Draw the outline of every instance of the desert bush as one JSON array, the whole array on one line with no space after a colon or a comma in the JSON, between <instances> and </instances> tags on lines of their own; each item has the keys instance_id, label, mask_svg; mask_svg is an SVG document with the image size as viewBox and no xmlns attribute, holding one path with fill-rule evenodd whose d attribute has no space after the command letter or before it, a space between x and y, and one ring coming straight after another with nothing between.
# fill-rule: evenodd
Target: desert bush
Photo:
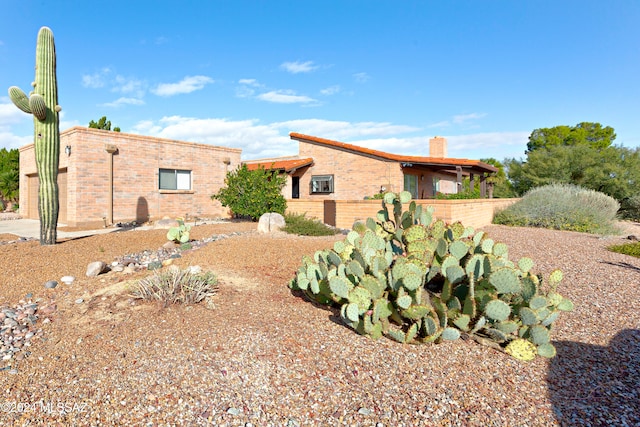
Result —
<instances>
[{"instance_id":1,"label":"desert bush","mask_svg":"<svg viewBox=\"0 0 640 427\"><path fill-rule=\"evenodd\" d=\"M619 208L619 203L611 197L599 192L582 188L571 184L552 184L533 189L526 193L521 200L498 212L494 215L493 223L506 225L535 227L600 234L616 234L620 232L615 225L616 214Z\"/></svg>"},{"instance_id":2,"label":"desert bush","mask_svg":"<svg viewBox=\"0 0 640 427\"><path fill-rule=\"evenodd\" d=\"M640 221L640 194L628 198L621 201L621 205L619 213L620 217L624 219L636 221Z\"/></svg>"},{"instance_id":3,"label":"desert bush","mask_svg":"<svg viewBox=\"0 0 640 427\"><path fill-rule=\"evenodd\" d=\"M618 245L609 246L607 249L613 252L628 255L635 257L640 258L640 242L633 242L635 243L630 243Z\"/></svg>"},{"instance_id":4,"label":"desert bush","mask_svg":"<svg viewBox=\"0 0 640 427\"><path fill-rule=\"evenodd\" d=\"M320 221L309 218L307 218L305 214L288 213L284 215L285 221L285 226L281 230L291 234L307 236L328 236L337 234L339 230L328 226Z\"/></svg>"},{"instance_id":5,"label":"desert bush","mask_svg":"<svg viewBox=\"0 0 640 427\"><path fill-rule=\"evenodd\" d=\"M194 304L211 297L217 292L217 280L214 274L210 272L192 273L190 269L182 270L176 267L172 267L167 270L155 270L154 274L140 280L136 284L133 291L133 296L140 299L161 301L167 304L183 303L186 304Z\"/></svg>"},{"instance_id":6,"label":"desert bush","mask_svg":"<svg viewBox=\"0 0 640 427\"><path fill-rule=\"evenodd\" d=\"M516 263L508 259L508 247L502 243L496 243L483 232L477 232L459 223L445 224L442 220L432 221L433 208L425 209L411 201L408 211L402 211L402 203L410 203L411 193L403 192L399 194L388 193L376 218L369 218L364 226L350 232L343 241L336 242L332 249L317 251L312 258L306 254L289 288L303 292L310 300L339 307L342 321L357 332L375 339L385 336L402 343L428 343L455 340L463 336L503 351L519 359L529 360L537 356L552 357L557 353L550 339L550 330L560 311L570 311L574 305L556 291L563 277L559 270L552 271L545 285L541 276L532 273L533 261L524 257ZM391 215L388 208L389 203L393 205Z\"/></svg>"}]
</instances>

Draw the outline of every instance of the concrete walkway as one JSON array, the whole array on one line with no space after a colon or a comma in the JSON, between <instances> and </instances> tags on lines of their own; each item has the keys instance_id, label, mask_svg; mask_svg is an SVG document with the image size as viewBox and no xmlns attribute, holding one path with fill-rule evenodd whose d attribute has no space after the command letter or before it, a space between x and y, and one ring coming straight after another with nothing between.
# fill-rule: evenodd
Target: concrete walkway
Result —
<instances>
[{"instance_id":1,"label":"concrete walkway","mask_svg":"<svg viewBox=\"0 0 640 427\"><path fill-rule=\"evenodd\" d=\"M14 219L12 220L4 220L0 221L0 234L12 234L19 237L40 239L40 221L33 219ZM58 239L74 238L113 232L123 229L115 227L93 230L88 230L69 232L58 230L57 235ZM58 224L58 227L62 227L66 224Z\"/></svg>"}]
</instances>

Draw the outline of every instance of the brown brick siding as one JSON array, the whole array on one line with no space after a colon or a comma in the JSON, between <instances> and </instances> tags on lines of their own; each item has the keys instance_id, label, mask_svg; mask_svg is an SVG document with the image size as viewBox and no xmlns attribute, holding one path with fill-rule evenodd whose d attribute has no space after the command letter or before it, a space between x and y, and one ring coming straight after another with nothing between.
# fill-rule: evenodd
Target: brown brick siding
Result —
<instances>
[{"instance_id":1,"label":"brown brick siding","mask_svg":"<svg viewBox=\"0 0 640 427\"><path fill-rule=\"evenodd\" d=\"M108 215L110 154L104 150L107 144L115 145L119 150L113 155L113 222L183 216L228 217L228 210L209 198L223 186L226 172L235 168L240 164L240 149L222 147L79 127L74 127L61 133L60 168L67 167L68 188L67 193L67 221L68 225L101 224ZM159 168L191 170L192 186L191 191L159 191ZM22 190L22 184L26 182L26 175L36 173L33 144L20 148L20 211L24 216L28 209L26 197ZM71 146L71 155L67 156L64 151L66 145ZM224 163L225 157L230 159L230 165Z\"/></svg>"}]
</instances>

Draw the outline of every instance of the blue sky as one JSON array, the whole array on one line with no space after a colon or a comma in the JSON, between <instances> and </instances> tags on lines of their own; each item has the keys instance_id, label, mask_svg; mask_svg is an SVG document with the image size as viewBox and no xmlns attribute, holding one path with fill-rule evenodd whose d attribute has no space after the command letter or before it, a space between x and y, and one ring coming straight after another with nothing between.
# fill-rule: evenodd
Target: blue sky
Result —
<instances>
[{"instance_id":1,"label":"blue sky","mask_svg":"<svg viewBox=\"0 0 640 427\"><path fill-rule=\"evenodd\" d=\"M573 0L366 1L352 0L242 1L66 1L0 0L0 147L17 148L32 141L32 118L12 105L6 93L13 84L28 92L34 77L36 35L41 26L51 27L56 41L59 102L62 107L61 129L84 125L105 115L125 132L241 148L243 160L297 154L297 143L289 139L288 132L299 132L399 154L428 155L428 139L436 135L448 137L450 158L522 157L532 129L592 121L615 128L619 145L640 147L640 2L633 0Z\"/></svg>"}]
</instances>

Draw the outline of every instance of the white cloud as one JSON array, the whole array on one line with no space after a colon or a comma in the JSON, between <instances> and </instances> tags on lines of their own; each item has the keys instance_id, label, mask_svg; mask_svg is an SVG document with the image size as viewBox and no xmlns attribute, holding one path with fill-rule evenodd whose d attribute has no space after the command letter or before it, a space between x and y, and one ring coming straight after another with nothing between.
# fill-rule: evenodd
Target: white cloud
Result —
<instances>
[{"instance_id":1,"label":"white cloud","mask_svg":"<svg viewBox=\"0 0 640 427\"><path fill-rule=\"evenodd\" d=\"M529 131L524 131L520 132L492 132L463 135L447 136L448 144L448 157L456 157L474 159L493 157L499 160L509 157L518 158L524 157L524 154L530 133Z\"/></svg>"},{"instance_id":2,"label":"white cloud","mask_svg":"<svg viewBox=\"0 0 640 427\"><path fill-rule=\"evenodd\" d=\"M394 135L418 131L420 128L402 125L396 125L386 122L359 122L333 121L318 119L303 119L274 123L272 126L283 129L290 129L290 131L346 142L365 137L389 135Z\"/></svg>"},{"instance_id":3,"label":"white cloud","mask_svg":"<svg viewBox=\"0 0 640 427\"><path fill-rule=\"evenodd\" d=\"M484 113L470 113L472 114L457 115L453 116L452 120L454 124L461 124L472 120L476 120L484 117L488 114Z\"/></svg>"},{"instance_id":4,"label":"white cloud","mask_svg":"<svg viewBox=\"0 0 640 427\"><path fill-rule=\"evenodd\" d=\"M342 90L341 89L339 85L334 85L321 90L320 91L321 94L327 96L333 95L338 93Z\"/></svg>"},{"instance_id":5,"label":"white cloud","mask_svg":"<svg viewBox=\"0 0 640 427\"><path fill-rule=\"evenodd\" d=\"M138 123L133 129L133 133L137 133L159 137L242 149L242 158L248 159L297 154L297 144L289 138L288 134L281 134L278 129L268 125L261 125L257 119L240 120L236 121L223 118L217 118L201 119L177 116L164 117L157 122L146 121Z\"/></svg>"},{"instance_id":6,"label":"white cloud","mask_svg":"<svg viewBox=\"0 0 640 427\"><path fill-rule=\"evenodd\" d=\"M112 102L101 104L101 106L116 108L125 105L143 105L146 103L142 100L137 98L132 98L122 97Z\"/></svg>"},{"instance_id":7,"label":"white cloud","mask_svg":"<svg viewBox=\"0 0 640 427\"><path fill-rule=\"evenodd\" d=\"M143 81L134 78L117 75L112 83L113 83L112 92L117 92L127 94L133 94L140 99L146 91L146 83Z\"/></svg>"},{"instance_id":8,"label":"white cloud","mask_svg":"<svg viewBox=\"0 0 640 427\"><path fill-rule=\"evenodd\" d=\"M314 65L312 61L308 61L304 62L294 61L296 62L284 62L280 67L286 71L294 74L303 73L307 73L316 70L318 66Z\"/></svg>"},{"instance_id":9,"label":"white cloud","mask_svg":"<svg viewBox=\"0 0 640 427\"><path fill-rule=\"evenodd\" d=\"M261 94L256 97L263 101L275 103L282 103L286 104L299 103L311 103L316 102L316 100L307 96L301 95L297 95L294 91L288 90L281 90L277 91L272 91Z\"/></svg>"},{"instance_id":10,"label":"white cloud","mask_svg":"<svg viewBox=\"0 0 640 427\"><path fill-rule=\"evenodd\" d=\"M239 84L256 87L261 87L262 85L255 79L240 79L238 82Z\"/></svg>"},{"instance_id":11,"label":"white cloud","mask_svg":"<svg viewBox=\"0 0 640 427\"><path fill-rule=\"evenodd\" d=\"M241 79L237 82L241 85L236 88L236 96L240 98L245 98L252 97L255 93L255 88L259 88L264 86L255 79Z\"/></svg>"},{"instance_id":12,"label":"white cloud","mask_svg":"<svg viewBox=\"0 0 640 427\"><path fill-rule=\"evenodd\" d=\"M8 97L0 97L0 129L32 119L32 116L19 110Z\"/></svg>"},{"instance_id":13,"label":"white cloud","mask_svg":"<svg viewBox=\"0 0 640 427\"><path fill-rule=\"evenodd\" d=\"M159 96L173 96L173 95L190 93L199 90L203 89L206 84L214 83L214 80L206 76L186 76L184 79L177 83L167 83L159 84L152 92Z\"/></svg>"},{"instance_id":14,"label":"white cloud","mask_svg":"<svg viewBox=\"0 0 640 427\"><path fill-rule=\"evenodd\" d=\"M95 73L82 75L82 86L89 88L100 88L106 86L106 81L108 77L111 73L110 69L105 67L101 70Z\"/></svg>"},{"instance_id":15,"label":"white cloud","mask_svg":"<svg viewBox=\"0 0 640 427\"><path fill-rule=\"evenodd\" d=\"M370 76L366 73L364 72L361 72L353 74L354 79L359 83L364 83L370 80Z\"/></svg>"},{"instance_id":16,"label":"white cloud","mask_svg":"<svg viewBox=\"0 0 640 427\"><path fill-rule=\"evenodd\" d=\"M263 124L258 119L234 120L223 118L196 118L177 116L168 116L156 121L143 121L134 126L133 133L242 149L242 156L245 160L298 154L298 143L290 139L289 132L295 132L335 140L369 148L397 154L427 156L429 148L429 139L434 135L424 135L421 129L411 126L382 122L354 122L313 119L293 120ZM453 157L474 159L494 157L500 160L506 157L521 157L526 145L529 132L497 132L452 136L446 136L448 143L448 156Z\"/></svg>"}]
</instances>

